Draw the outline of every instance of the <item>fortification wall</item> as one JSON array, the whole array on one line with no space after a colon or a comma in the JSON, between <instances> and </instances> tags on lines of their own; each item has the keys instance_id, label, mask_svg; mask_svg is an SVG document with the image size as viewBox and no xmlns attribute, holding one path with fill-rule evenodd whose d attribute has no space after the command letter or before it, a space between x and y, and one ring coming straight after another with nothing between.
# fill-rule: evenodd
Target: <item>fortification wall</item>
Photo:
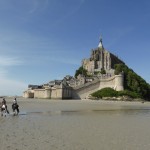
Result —
<instances>
[{"instance_id":1,"label":"fortification wall","mask_svg":"<svg viewBox=\"0 0 150 150\"><path fill-rule=\"evenodd\" d=\"M117 91L121 91L124 90L124 74L119 74L121 75L116 75L115 78L115 88L113 88Z\"/></svg>"},{"instance_id":2,"label":"fortification wall","mask_svg":"<svg viewBox=\"0 0 150 150\"><path fill-rule=\"evenodd\" d=\"M28 90L23 92L23 97L26 98L34 98L34 91L32 90Z\"/></svg>"},{"instance_id":3,"label":"fortification wall","mask_svg":"<svg viewBox=\"0 0 150 150\"><path fill-rule=\"evenodd\" d=\"M62 99L62 88L53 88L51 91L51 99Z\"/></svg>"},{"instance_id":4,"label":"fortification wall","mask_svg":"<svg viewBox=\"0 0 150 150\"><path fill-rule=\"evenodd\" d=\"M54 88L40 89L28 90L23 92L23 97L26 98L39 98L54 99L71 99L72 97L72 89L71 87L69 88Z\"/></svg>"},{"instance_id":5,"label":"fortification wall","mask_svg":"<svg viewBox=\"0 0 150 150\"><path fill-rule=\"evenodd\" d=\"M94 92L103 88L109 87L115 89L117 91L125 90L124 89L124 78L123 74L119 74L121 75L115 75L115 76L104 79L99 79L101 78L96 79L91 82L78 86L72 89L73 88L60 88L42 89L35 89L32 91L28 91L28 90L24 92L23 96L26 98L37 98L60 99L83 99L88 98L89 95Z\"/></svg>"},{"instance_id":6,"label":"fortification wall","mask_svg":"<svg viewBox=\"0 0 150 150\"><path fill-rule=\"evenodd\" d=\"M45 89L35 89L34 92L34 98L45 98Z\"/></svg>"},{"instance_id":7,"label":"fortification wall","mask_svg":"<svg viewBox=\"0 0 150 150\"><path fill-rule=\"evenodd\" d=\"M62 93L62 99L71 99L72 97L72 88L63 88Z\"/></svg>"},{"instance_id":8,"label":"fortification wall","mask_svg":"<svg viewBox=\"0 0 150 150\"><path fill-rule=\"evenodd\" d=\"M89 94L90 93L95 92L98 88L99 90L100 80L98 79L93 81L89 83L87 83L85 84L74 88L72 92L72 98L75 99L86 98Z\"/></svg>"},{"instance_id":9,"label":"fortification wall","mask_svg":"<svg viewBox=\"0 0 150 150\"><path fill-rule=\"evenodd\" d=\"M72 93L72 98L75 99L85 99L92 93L103 88L109 87L114 89L118 91L124 90L123 83L124 82L124 78L122 74L120 75L116 75L112 77L105 79L98 79L91 82L75 88L74 89Z\"/></svg>"},{"instance_id":10,"label":"fortification wall","mask_svg":"<svg viewBox=\"0 0 150 150\"><path fill-rule=\"evenodd\" d=\"M50 99L51 97L51 90L52 89L49 88L45 89L45 97L44 98Z\"/></svg>"},{"instance_id":11,"label":"fortification wall","mask_svg":"<svg viewBox=\"0 0 150 150\"><path fill-rule=\"evenodd\" d=\"M55 88L51 89L35 89L34 92L34 98L40 98L55 99L62 99L62 88Z\"/></svg>"}]
</instances>

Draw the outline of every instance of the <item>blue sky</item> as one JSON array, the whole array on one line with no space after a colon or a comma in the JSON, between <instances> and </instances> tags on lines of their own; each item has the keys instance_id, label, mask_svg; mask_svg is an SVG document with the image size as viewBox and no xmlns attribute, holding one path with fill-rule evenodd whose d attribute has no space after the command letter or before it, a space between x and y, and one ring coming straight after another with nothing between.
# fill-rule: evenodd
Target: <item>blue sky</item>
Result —
<instances>
[{"instance_id":1,"label":"blue sky","mask_svg":"<svg viewBox=\"0 0 150 150\"><path fill-rule=\"evenodd\" d=\"M91 49L97 47L99 42L99 38L102 33L103 44L106 49L120 58L132 69L149 83L150 83L150 68L149 70L150 54L150 4L149 0L89 0L0 0L0 95L22 95L22 92L27 89L28 84L43 84L55 79L61 79L66 75L74 75L76 69L78 69L81 64L81 60L90 56Z\"/></svg>"}]
</instances>

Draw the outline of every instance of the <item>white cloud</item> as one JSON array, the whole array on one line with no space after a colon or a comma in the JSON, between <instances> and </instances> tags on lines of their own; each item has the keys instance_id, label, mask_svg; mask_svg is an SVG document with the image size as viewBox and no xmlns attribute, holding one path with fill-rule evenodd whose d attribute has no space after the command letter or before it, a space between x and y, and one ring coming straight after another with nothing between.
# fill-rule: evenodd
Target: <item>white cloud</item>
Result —
<instances>
[{"instance_id":1,"label":"white cloud","mask_svg":"<svg viewBox=\"0 0 150 150\"><path fill-rule=\"evenodd\" d=\"M20 81L10 80L11 79L1 78L0 76L0 96L5 96L3 95L8 96L16 96L14 95L22 96L23 91L27 88L27 84L24 83Z\"/></svg>"},{"instance_id":2,"label":"white cloud","mask_svg":"<svg viewBox=\"0 0 150 150\"><path fill-rule=\"evenodd\" d=\"M0 56L0 77L6 78L6 77L9 72L9 67L16 66L17 65L21 65L22 63L20 60L14 57Z\"/></svg>"},{"instance_id":3,"label":"white cloud","mask_svg":"<svg viewBox=\"0 0 150 150\"><path fill-rule=\"evenodd\" d=\"M0 78L1 78L5 77L8 72L4 69L5 68L0 67Z\"/></svg>"},{"instance_id":4,"label":"white cloud","mask_svg":"<svg viewBox=\"0 0 150 150\"><path fill-rule=\"evenodd\" d=\"M24 91L26 87L27 89L27 84L23 83L23 82L11 79L10 78L9 80L7 76L9 72L9 67L16 66L16 65L20 65L22 63L19 59L12 57L1 56L0 59L0 96L4 95L11 96L16 95L20 95L18 96L22 95L23 89Z\"/></svg>"},{"instance_id":5,"label":"white cloud","mask_svg":"<svg viewBox=\"0 0 150 150\"><path fill-rule=\"evenodd\" d=\"M9 66L20 65L22 63L19 59L12 57L0 56L0 66L4 67L5 66Z\"/></svg>"}]
</instances>

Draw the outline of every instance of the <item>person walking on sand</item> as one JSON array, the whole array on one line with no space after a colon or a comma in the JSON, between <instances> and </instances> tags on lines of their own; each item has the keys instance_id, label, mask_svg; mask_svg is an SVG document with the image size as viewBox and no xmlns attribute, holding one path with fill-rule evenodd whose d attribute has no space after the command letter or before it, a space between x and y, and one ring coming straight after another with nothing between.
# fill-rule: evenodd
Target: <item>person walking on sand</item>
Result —
<instances>
[{"instance_id":1,"label":"person walking on sand","mask_svg":"<svg viewBox=\"0 0 150 150\"><path fill-rule=\"evenodd\" d=\"M17 102L16 98L14 98L13 103L16 104L17 104Z\"/></svg>"},{"instance_id":2,"label":"person walking on sand","mask_svg":"<svg viewBox=\"0 0 150 150\"><path fill-rule=\"evenodd\" d=\"M6 109L7 114L9 114L9 110L8 112L6 101L4 97L1 103L1 111L2 113L3 109Z\"/></svg>"},{"instance_id":3,"label":"person walking on sand","mask_svg":"<svg viewBox=\"0 0 150 150\"><path fill-rule=\"evenodd\" d=\"M14 115L16 114L15 109L17 112L17 116L19 112L19 104L18 106L16 98L14 98L12 106L12 108Z\"/></svg>"},{"instance_id":4,"label":"person walking on sand","mask_svg":"<svg viewBox=\"0 0 150 150\"><path fill-rule=\"evenodd\" d=\"M6 101L5 98L3 98L2 103L2 105L6 105Z\"/></svg>"}]
</instances>

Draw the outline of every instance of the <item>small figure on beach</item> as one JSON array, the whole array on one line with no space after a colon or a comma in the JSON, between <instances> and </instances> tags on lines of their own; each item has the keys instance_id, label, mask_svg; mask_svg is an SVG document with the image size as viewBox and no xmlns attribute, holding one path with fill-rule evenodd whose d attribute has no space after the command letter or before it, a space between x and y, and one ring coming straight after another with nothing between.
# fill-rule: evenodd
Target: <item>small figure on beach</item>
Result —
<instances>
[{"instance_id":1,"label":"small figure on beach","mask_svg":"<svg viewBox=\"0 0 150 150\"><path fill-rule=\"evenodd\" d=\"M14 98L13 103L16 104L17 104L17 102L16 98Z\"/></svg>"},{"instance_id":2,"label":"small figure on beach","mask_svg":"<svg viewBox=\"0 0 150 150\"><path fill-rule=\"evenodd\" d=\"M5 98L3 98L2 103L2 105L6 105L6 101Z\"/></svg>"},{"instance_id":3,"label":"small figure on beach","mask_svg":"<svg viewBox=\"0 0 150 150\"><path fill-rule=\"evenodd\" d=\"M16 98L14 98L12 106L13 114L14 116L19 114L19 106L17 102Z\"/></svg>"},{"instance_id":4,"label":"small figure on beach","mask_svg":"<svg viewBox=\"0 0 150 150\"><path fill-rule=\"evenodd\" d=\"M4 97L3 100L2 100L0 108L1 108L1 116L3 116L5 114L6 117L6 113L9 114L9 110L8 112L6 101Z\"/></svg>"}]
</instances>

